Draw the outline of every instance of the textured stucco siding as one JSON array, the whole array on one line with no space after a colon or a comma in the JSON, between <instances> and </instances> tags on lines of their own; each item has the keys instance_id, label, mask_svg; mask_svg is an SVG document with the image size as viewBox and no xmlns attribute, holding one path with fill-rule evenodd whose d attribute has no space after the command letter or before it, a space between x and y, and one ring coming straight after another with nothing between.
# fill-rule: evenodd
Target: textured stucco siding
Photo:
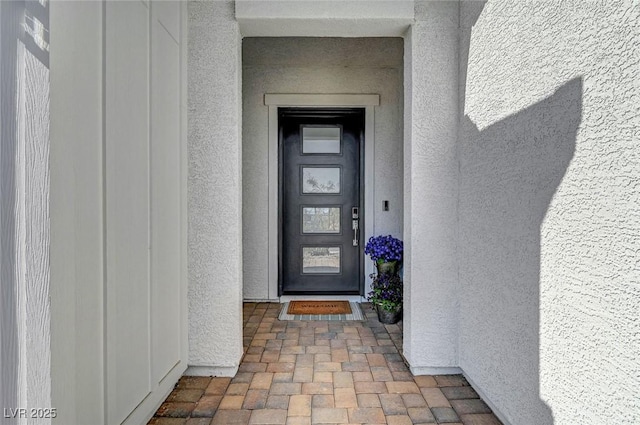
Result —
<instances>
[{"instance_id":1,"label":"textured stucco siding","mask_svg":"<svg viewBox=\"0 0 640 425\"><path fill-rule=\"evenodd\" d=\"M238 0L236 4L236 16L243 34L248 37L265 36L291 37L295 36L310 37L368 37L401 36L413 20L413 0L356 0L322 1Z\"/></svg>"},{"instance_id":2,"label":"textured stucco siding","mask_svg":"<svg viewBox=\"0 0 640 425\"><path fill-rule=\"evenodd\" d=\"M371 180L364 183L374 185L374 211L364 213L374 219L374 234L392 234L402 238L402 169L402 40L398 38L343 39L339 38L245 38L243 49L243 239L244 261L244 299L269 299L268 264L268 198L270 189L268 185L268 107L264 105L264 93L304 93L379 94L381 101L375 108L375 171ZM382 211L382 200L389 200L390 211Z\"/></svg>"},{"instance_id":3,"label":"textured stucco siding","mask_svg":"<svg viewBox=\"0 0 640 425\"><path fill-rule=\"evenodd\" d=\"M190 369L192 373L222 374L233 375L237 369L242 353L242 283L241 128L241 72L240 55L241 40L237 22L233 19L233 2L189 2L188 105L188 223L189 327L189 365L202 368Z\"/></svg>"},{"instance_id":4,"label":"textured stucco siding","mask_svg":"<svg viewBox=\"0 0 640 425\"><path fill-rule=\"evenodd\" d=\"M457 237L458 168L456 147L457 136L458 2L421 2L416 5L416 20L405 40L405 142L404 159L405 165L404 184L405 203L404 218L405 252L404 279L405 283L404 298L404 354L415 374L457 372L458 315Z\"/></svg>"},{"instance_id":5,"label":"textured stucco siding","mask_svg":"<svg viewBox=\"0 0 640 425\"><path fill-rule=\"evenodd\" d=\"M640 7L634 1L588 2L489 1L472 28L478 2L463 2L461 21L469 26L461 31L461 69L468 68L461 76L461 104L460 163L461 171L459 215L460 307L460 367L508 422L515 424L628 424L640 422L640 318L640 269L638 265L640 238L640 120L637 107L640 103Z\"/></svg>"}]
</instances>

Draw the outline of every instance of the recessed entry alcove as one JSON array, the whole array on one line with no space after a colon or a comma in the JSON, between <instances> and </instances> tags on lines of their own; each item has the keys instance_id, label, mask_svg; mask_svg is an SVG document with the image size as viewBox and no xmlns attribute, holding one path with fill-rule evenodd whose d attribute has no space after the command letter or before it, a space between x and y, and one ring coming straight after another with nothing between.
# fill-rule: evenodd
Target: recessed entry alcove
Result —
<instances>
[{"instance_id":1,"label":"recessed entry alcove","mask_svg":"<svg viewBox=\"0 0 640 425\"><path fill-rule=\"evenodd\" d=\"M361 241L373 234L386 234L403 235L403 59L404 40L398 37L354 38L320 37L244 37L242 44L242 146L243 260L243 296L245 300L274 300L280 296L277 271L273 267L274 259L278 258L278 245L273 242L278 236L279 229L275 225L279 207L272 201L278 192L278 178L270 178L278 168L277 140L269 136L277 123L270 114L278 110L273 95L289 95L277 98L297 99L297 106L305 105L305 99L309 99L309 106L358 109L357 101L367 108L365 138L361 175L362 198L361 213ZM359 292L365 291L371 267L366 257L362 257ZM389 211L383 211L383 201L388 201ZM353 230L341 228L347 233Z\"/></svg>"}]
</instances>

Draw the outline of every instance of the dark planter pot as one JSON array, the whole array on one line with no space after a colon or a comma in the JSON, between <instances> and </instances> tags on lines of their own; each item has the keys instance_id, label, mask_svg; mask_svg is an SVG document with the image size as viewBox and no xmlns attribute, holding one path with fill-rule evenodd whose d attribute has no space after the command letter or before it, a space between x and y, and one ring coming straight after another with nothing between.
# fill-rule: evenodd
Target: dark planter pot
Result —
<instances>
[{"instance_id":1,"label":"dark planter pot","mask_svg":"<svg viewBox=\"0 0 640 425\"><path fill-rule=\"evenodd\" d=\"M376 263L376 267L379 275L384 274L390 274L397 275L399 270L399 265L398 261L394 261L390 262Z\"/></svg>"},{"instance_id":2,"label":"dark planter pot","mask_svg":"<svg viewBox=\"0 0 640 425\"><path fill-rule=\"evenodd\" d=\"M379 306L376 306L377 313L379 321L384 324L394 324L400 321L402 317L402 309L396 312L392 312L385 310Z\"/></svg>"}]
</instances>

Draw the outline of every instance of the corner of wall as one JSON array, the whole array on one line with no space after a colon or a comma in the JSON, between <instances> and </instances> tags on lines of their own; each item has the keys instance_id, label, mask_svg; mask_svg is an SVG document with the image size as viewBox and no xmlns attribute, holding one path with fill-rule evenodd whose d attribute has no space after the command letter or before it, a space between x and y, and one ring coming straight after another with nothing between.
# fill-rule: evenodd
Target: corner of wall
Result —
<instances>
[{"instance_id":1,"label":"corner of wall","mask_svg":"<svg viewBox=\"0 0 640 425\"><path fill-rule=\"evenodd\" d=\"M188 71L188 186L189 336L189 366L235 368L242 355L242 187L241 164L242 160L241 127L241 34L232 12L234 2L189 2Z\"/></svg>"},{"instance_id":2,"label":"corner of wall","mask_svg":"<svg viewBox=\"0 0 640 425\"><path fill-rule=\"evenodd\" d=\"M435 370L458 371L459 315L458 239L457 218L459 178L458 141L458 73L459 45L458 40L459 8L457 2L416 2L416 22L405 36L405 218L405 309L407 325L404 332L404 346L405 354L413 370L422 373ZM424 54L424 49L429 49L429 55Z\"/></svg>"}]
</instances>

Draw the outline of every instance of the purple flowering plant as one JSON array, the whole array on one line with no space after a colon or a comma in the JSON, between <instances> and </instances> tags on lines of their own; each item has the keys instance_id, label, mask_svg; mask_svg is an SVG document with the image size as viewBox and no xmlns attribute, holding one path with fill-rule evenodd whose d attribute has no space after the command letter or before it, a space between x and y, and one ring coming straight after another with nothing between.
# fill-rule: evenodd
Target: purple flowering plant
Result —
<instances>
[{"instance_id":1,"label":"purple flowering plant","mask_svg":"<svg viewBox=\"0 0 640 425\"><path fill-rule=\"evenodd\" d=\"M379 275L372 274L371 277L373 278L372 287L372 291L368 294L367 298L372 304L377 305L381 308L390 312L397 312L402 309L403 295L403 285L401 279L398 275L390 273L383 273Z\"/></svg>"},{"instance_id":2,"label":"purple flowering plant","mask_svg":"<svg viewBox=\"0 0 640 425\"><path fill-rule=\"evenodd\" d=\"M371 275L372 280L372 291L368 293L367 300L385 310L391 312L398 312L402 309L403 297L403 284L401 279L397 273L383 272ZM377 264L388 262L401 262L403 257L403 242L400 240L390 235L383 236L381 235L370 238L365 247L365 254L369 255L373 261Z\"/></svg>"},{"instance_id":3,"label":"purple flowering plant","mask_svg":"<svg viewBox=\"0 0 640 425\"><path fill-rule=\"evenodd\" d=\"M396 261L401 262L403 253L403 242L400 240L390 235L384 236L380 235L380 236L371 236L365 247L365 254L369 255L374 262L379 263Z\"/></svg>"}]
</instances>

